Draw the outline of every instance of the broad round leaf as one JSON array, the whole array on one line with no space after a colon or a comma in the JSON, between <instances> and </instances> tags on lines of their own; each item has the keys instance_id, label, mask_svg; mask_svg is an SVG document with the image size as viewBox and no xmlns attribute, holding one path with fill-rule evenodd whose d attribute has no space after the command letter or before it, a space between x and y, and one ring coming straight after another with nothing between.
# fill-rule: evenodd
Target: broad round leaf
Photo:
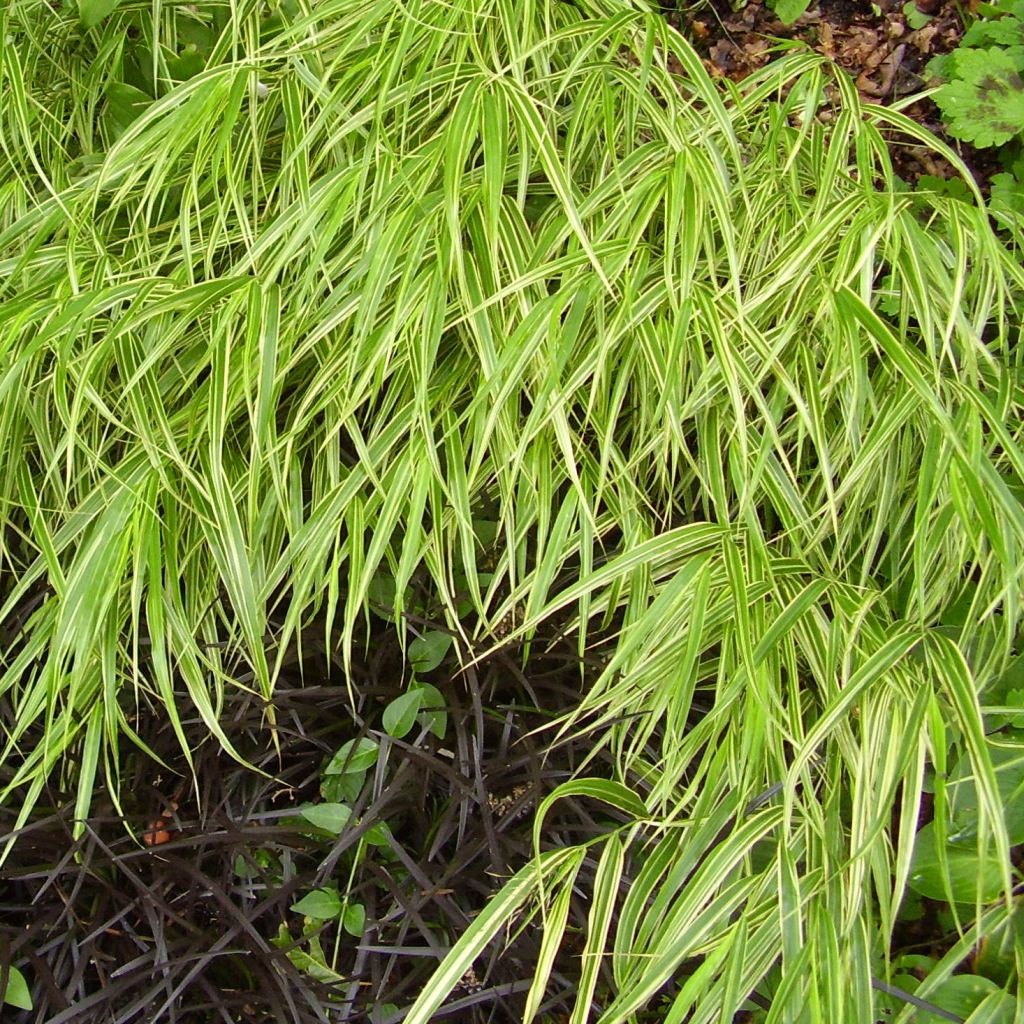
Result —
<instances>
[{"instance_id":1,"label":"broad round leaf","mask_svg":"<svg viewBox=\"0 0 1024 1024\"><path fill-rule=\"evenodd\" d=\"M926 996L927 1001L965 1020L973 1014L985 1001L984 1014L976 1019L987 1024L1011 1024L1014 1020L1014 999L987 978L971 974L949 977ZM939 1024L947 1019L928 1011L918 1010L913 1019L916 1024Z\"/></svg>"},{"instance_id":2,"label":"broad round leaf","mask_svg":"<svg viewBox=\"0 0 1024 1024\"><path fill-rule=\"evenodd\" d=\"M983 903L997 899L1001 891L1001 873L998 865L991 855L982 863L972 842L962 843L946 842L945 853L949 875L949 891L954 902L973 903L979 890ZM908 884L916 892L935 900L947 900L949 896L943 881L943 872L939 859L934 824L930 822L917 833Z\"/></svg>"}]
</instances>

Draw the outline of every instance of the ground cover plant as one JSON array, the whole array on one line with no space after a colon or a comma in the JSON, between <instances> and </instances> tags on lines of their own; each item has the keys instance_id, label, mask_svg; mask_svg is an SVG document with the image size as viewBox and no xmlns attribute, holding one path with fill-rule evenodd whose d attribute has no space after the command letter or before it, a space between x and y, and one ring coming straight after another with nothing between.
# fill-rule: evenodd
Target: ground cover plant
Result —
<instances>
[{"instance_id":1,"label":"ground cover plant","mask_svg":"<svg viewBox=\"0 0 1024 1024\"><path fill-rule=\"evenodd\" d=\"M494 944L526 928L540 936L518 1016L531 1020L556 988L572 1020L805 1020L929 1019L893 990L1002 1021L1018 1000L1017 829L1024 466L1021 444L1020 266L956 155L897 111L864 104L847 76L816 54L796 50L737 84L713 82L692 47L656 14L627 2L365 2L13 3L0 10L0 451L2 677L0 779L8 866L54 792L66 793L70 842L85 842L98 788L120 815L133 757L169 758L146 741L157 720L178 740L184 786L202 792L194 732L246 763L227 714L240 693L255 703L272 745L292 728L274 686L317 643L337 659L331 685L359 707L359 664L386 614L413 665L447 657L453 681L503 643L527 666L556 636L573 644L580 698L543 735L585 744L589 756L535 802L528 825L536 847L466 927L434 977L387 1012L426 1022ZM893 136L938 153L965 175L961 197L898 184L887 148ZM909 962L902 949L912 900L948 915L950 939ZM0 977L16 1006L43 996L26 954ZM567 801L601 825L552 843L548 824ZM339 888L336 932L358 929ZM307 934L290 933L297 949L326 968ZM576 924L573 887L587 892L589 919ZM338 789L313 798L335 809L353 798ZM386 704L404 697L410 676L400 671ZM349 759L326 776L357 773Z\"/></svg>"}]
</instances>

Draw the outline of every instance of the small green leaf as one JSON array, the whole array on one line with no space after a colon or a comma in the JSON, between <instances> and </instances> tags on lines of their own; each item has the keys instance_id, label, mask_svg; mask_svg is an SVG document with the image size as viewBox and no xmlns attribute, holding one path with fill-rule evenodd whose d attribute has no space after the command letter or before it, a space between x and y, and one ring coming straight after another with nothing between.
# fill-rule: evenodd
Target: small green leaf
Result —
<instances>
[{"instance_id":1,"label":"small green leaf","mask_svg":"<svg viewBox=\"0 0 1024 1024\"><path fill-rule=\"evenodd\" d=\"M355 802L363 787L366 777L366 771L359 772L325 775L321 782L321 794L325 801L351 804Z\"/></svg>"},{"instance_id":2,"label":"small green leaf","mask_svg":"<svg viewBox=\"0 0 1024 1024\"><path fill-rule=\"evenodd\" d=\"M1024 26L1018 18L1010 16L976 20L967 30L961 39L960 46L976 47L990 45L1014 46L1024 43Z\"/></svg>"},{"instance_id":3,"label":"small green leaf","mask_svg":"<svg viewBox=\"0 0 1024 1024\"><path fill-rule=\"evenodd\" d=\"M20 1009L32 1010L32 1001L30 992L25 978L21 971L12 966L9 970L9 976L2 1002Z\"/></svg>"},{"instance_id":4,"label":"small green leaf","mask_svg":"<svg viewBox=\"0 0 1024 1024\"><path fill-rule=\"evenodd\" d=\"M809 5L809 0L777 0L769 5L781 21L788 26L796 22L806 11Z\"/></svg>"},{"instance_id":5,"label":"small green leaf","mask_svg":"<svg viewBox=\"0 0 1024 1024\"><path fill-rule=\"evenodd\" d=\"M366 916L365 906L358 903L353 903L345 907L342 917L342 928L351 935L357 937L361 937L364 931Z\"/></svg>"},{"instance_id":6,"label":"small green leaf","mask_svg":"<svg viewBox=\"0 0 1024 1024\"><path fill-rule=\"evenodd\" d=\"M342 902L337 892L331 889L322 888L315 890L291 905L291 910L302 915L319 920L330 920L339 916L343 910Z\"/></svg>"},{"instance_id":7,"label":"small green leaf","mask_svg":"<svg viewBox=\"0 0 1024 1024\"><path fill-rule=\"evenodd\" d=\"M412 641L409 646L409 660L414 670L419 673L425 673L433 670L442 662L452 644L452 635L435 629Z\"/></svg>"},{"instance_id":8,"label":"small green leaf","mask_svg":"<svg viewBox=\"0 0 1024 1024\"><path fill-rule=\"evenodd\" d=\"M432 684L414 681L410 685L410 689L422 694L418 719L421 725L426 725L433 734L439 739L443 739L447 729L448 717L444 698L440 691Z\"/></svg>"},{"instance_id":9,"label":"small green leaf","mask_svg":"<svg viewBox=\"0 0 1024 1024\"><path fill-rule=\"evenodd\" d=\"M391 836L390 831L385 822L379 822L371 827L364 835L366 842L370 845L380 847L389 847L391 844Z\"/></svg>"},{"instance_id":10,"label":"small green leaf","mask_svg":"<svg viewBox=\"0 0 1024 1024\"><path fill-rule=\"evenodd\" d=\"M321 803L300 808L300 812L305 819L318 828L333 834L340 834L347 825L351 817L351 809L346 805L339 803Z\"/></svg>"},{"instance_id":11,"label":"small green leaf","mask_svg":"<svg viewBox=\"0 0 1024 1024\"><path fill-rule=\"evenodd\" d=\"M119 6L121 0L78 0L79 19L85 28L92 28L109 15Z\"/></svg>"},{"instance_id":12,"label":"small green leaf","mask_svg":"<svg viewBox=\"0 0 1024 1024\"><path fill-rule=\"evenodd\" d=\"M333 757L324 770L324 775L341 774L353 774L366 771L376 763L379 751L378 745L374 740L364 737L359 739L346 742Z\"/></svg>"},{"instance_id":13,"label":"small green leaf","mask_svg":"<svg viewBox=\"0 0 1024 1024\"><path fill-rule=\"evenodd\" d=\"M400 739L406 735L414 725L423 697L423 690L410 690L390 702L383 713L383 727L390 736Z\"/></svg>"},{"instance_id":14,"label":"small green leaf","mask_svg":"<svg viewBox=\"0 0 1024 1024\"><path fill-rule=\"evenodd\" d=\"M902 9L905 19L909 27L914 30L919 30L932 20L931 16L925 13L919 8L914 0L907 0Z\"/></svg>"},{"instance_id":15,"label":"small green leaf","mask_svg":"<svg viewBox=\"0 0 1024 1024\"><path fill-rule=\"evenodd\" d=\"M293 939L286 924L280 924L277 937L271 939L272 945L288 950L286 955L293 965L317 980L327 984L337 984L343 981L343 977L326 965L325 959L322 955L316 956L310 954L300 948L287 948L293 945ZM317 942L316 951L323 954ZM313 949L313 939L310 944Z\"/></svg>"}]
</instances>

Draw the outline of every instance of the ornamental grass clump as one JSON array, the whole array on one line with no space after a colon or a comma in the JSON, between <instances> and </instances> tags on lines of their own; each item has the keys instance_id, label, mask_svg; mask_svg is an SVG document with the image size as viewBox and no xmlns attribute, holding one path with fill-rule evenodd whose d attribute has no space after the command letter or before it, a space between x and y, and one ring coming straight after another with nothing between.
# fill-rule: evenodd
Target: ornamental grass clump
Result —
<instances>
[{"instance_id":1,"label":"ornamental grass clump","mask_svg":"<svg viewBox=\"0 0 1024 1024\"><path fill-rule=\"evenodd\" d=\"M1019 302L1024 274L993 230L972 182L968 201L898 187L886 146L896 136L958 158L898 111L864 106L844 74L810 53L790 53L740 85L712 82L690 45L640 4L351 0L114 5L88 29L74 6L12 0L0 14L0 430L3 533L0 799L32 809L51 779L74 791L80 819L101 776L114 785L143 715L201 716L213 738L232 750L219 718L228 689L243 686L265 699L267 729L275 728L274 685L284 658L310 630L346 655L363 642L371 600L386 577L400 618L413 580L433 592L466 657L485 648L500 621L526 639L555 613L572 620L581 652L600 638L610 660L562 730L590 730L595 750L612 750L620 777L571 783L629 817L602 841L556 851L523 869L476 920L406 1020L426 1021L484 944L524 908L544 904L545 943L527 1010L538 1006L573 880L585 857L599 858L574 1020L626 1021L669 991L665 1020L727 1020L767 977L783 1017L814 1005L814 1020L869 1019L911 869L926 766L943 764L953 744L977 773L976 849L1006 895L1015 883L981 704L1016 652L1021 618L1024 531ZM497 522L494 564L484 565L478 523ZM945 960L921 993L954 970Z\"/></svg>"}]
</instances>

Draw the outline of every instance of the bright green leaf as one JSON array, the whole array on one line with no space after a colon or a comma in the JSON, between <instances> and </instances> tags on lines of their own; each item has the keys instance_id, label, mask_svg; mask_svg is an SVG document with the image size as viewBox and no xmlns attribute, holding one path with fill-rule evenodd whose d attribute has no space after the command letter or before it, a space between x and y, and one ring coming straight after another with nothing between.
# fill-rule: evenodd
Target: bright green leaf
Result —
<instances>
[{"instance_id":1,"label":"bright green leaf","mask_svg":"<svg viewBox=\"0 0 1024 1024\"><path fill-rule=\"evenodd\" d=\"M389 847L391 844L391 834L386 822L378 822L369 828L364 835L366 842L372 846L383 847Z\"/></svg>"},{"instance_id":2,"label":"bright green leaf","mask_svg":"<svg viewBox=\"0 0 1024 1024\"><path fill-rule=\"evenodd\" d=\"M363 736L357 740L352 740L345 743L332 758L324 770L324 775L341 774L355 774L364 772L375 764L378 756L379 750L378 744L373 740Z\"/></svg>"},{"instance_id":3,"label":"bright green leaf","mask_svg":"<svg viewBox=\"0 0 1024 1024\"><path fill-rule=\"evenodd\" d=\"M803 15L809 6L809 0L774 0L770 5L783 24L791 25Z\"/></svg>"},{"instance_id":4,"label":"bright green leaf","mask_svg":"<svg viewBox=\"0 0 1024 1024\"><path fill-rule=\"evenodd\" d=\"M342 917L342 926L346 932L356 937L362 937L365 926L366 914L365 905L358 903L350 903L345 908Z\"/></svg>"},{"instance_id":5,"label":"bright green leaf","mask_svg":"<svg viewBox=\"0 0 1024 1024\"><path fill-rule=\"evenodd\" d=\"M32 1010L32 1003L31 994L26 979L20 970L12 966L9 969L8 979L2 1002L20 1009L27 1010Z\"/></svg>"},{"instance_id":6,"label":"bright green leaf","mask_svg":"<svg viewBox=\"0 0 1024 1024\"><path fill-rule=\"evenodd\" d=\"M342 902L337 892L333 889L321 888L309 893L291 906L292 911L317 920L330 920L338 917L342 910Z\"/></svg>"},{"instance_id":7,"label":"bright green leaf","mask_svg":"<svg viewBox=\"0 0 1024 1024\"><path fill-rule=\"evenodd\" d=\"M445 700L441 693L435 686L431 684L413 680L410 684L410 690L421 694L420 711L418 719L421 725L427 725L430 731L439 739L444 739L447 729L448 717Z\"/></svg>"},{"instance_id":8,"label":"bright green leaf","mask_svg":"<svg viewBox=\"0 0 1024 1024\"><path fill-rule=\"evenodd\" d=\"M351 817L351 808L341 803L321 803L300 808L300 812L305 819L318 828L333 834L340 834L346 827Z\"/></svg>"},{"instance_id":9,"label":"bright green leaf","mask_svg":"<svg viewBox=\"0 0 1024 1024\"><path fill-rule=\"evenodd\" d=\"M403 738L414 725L424 694L424 690L410 690L391 701L387 706L383 714L383 727L388 734L396 738Z\"/></svg>"}]
</instances>

